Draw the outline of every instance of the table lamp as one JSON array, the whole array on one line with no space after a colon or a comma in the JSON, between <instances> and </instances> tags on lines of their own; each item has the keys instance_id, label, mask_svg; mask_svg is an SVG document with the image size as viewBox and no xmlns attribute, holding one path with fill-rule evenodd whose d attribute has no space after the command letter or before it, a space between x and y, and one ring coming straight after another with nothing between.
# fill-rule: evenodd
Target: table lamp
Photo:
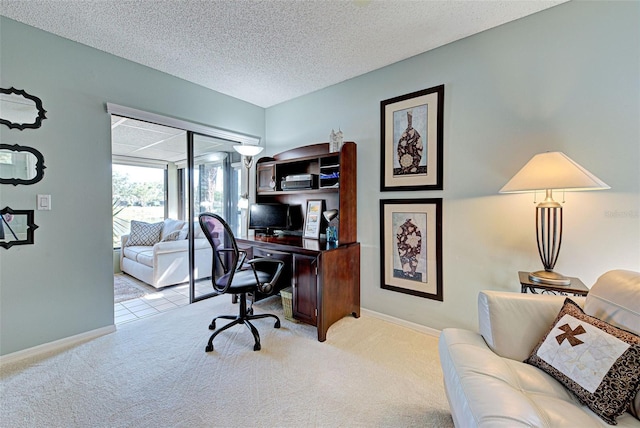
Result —
<instances>
[{"instance_id":1,"label":"table lamp","mask_svg":"<svg viewBox=\"0 0 640 428\"><path fill-rule=\"evenodd\" d=\"M327 241L331 243L334 243L338 241L337 227L333 224L333 220L338 218L339 211L336 208L331 210L327 210L323 212L323 216L328 224L326 231Z\"/></svg>"},{"instance_id":2,"label":"table lamp","mask_svg":"<svg viewBox=\"0 0 640 428\"><path fill-rule=\"evenodd\" d=\"M501 193L515 193L545 191L546 195L545 200L539 203L536 208L536 234L538 251L545 270L529 273L529 279L535 282L556 285L570 285L570 279L561 274L553 271L559 254L562 238L562 206L557 202L553 200L552 190L575 191L609 189L610 187L567 156L561 152L548 152L535 155L499 192Z\"/></svg>"}]
</instances>

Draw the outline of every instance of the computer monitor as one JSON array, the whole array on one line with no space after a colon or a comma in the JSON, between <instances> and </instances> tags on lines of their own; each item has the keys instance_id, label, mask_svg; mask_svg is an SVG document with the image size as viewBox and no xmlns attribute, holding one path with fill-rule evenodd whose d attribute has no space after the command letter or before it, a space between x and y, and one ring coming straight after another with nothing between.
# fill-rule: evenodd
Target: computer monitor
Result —
<instances>
[{"instance_id":1,"label":"computer monitor","mask_svg":"<svg viewBox=\"0 0 640 428\"><path fill-rule=\"evenodd\" d=\"M287 204L252 204L250 208L249 219L249 229L258 230L264 230L268 234L273 234L275 230L287 230L290 226L290 217L289 210L290 206Z\"/></svg>"}]
</instances>

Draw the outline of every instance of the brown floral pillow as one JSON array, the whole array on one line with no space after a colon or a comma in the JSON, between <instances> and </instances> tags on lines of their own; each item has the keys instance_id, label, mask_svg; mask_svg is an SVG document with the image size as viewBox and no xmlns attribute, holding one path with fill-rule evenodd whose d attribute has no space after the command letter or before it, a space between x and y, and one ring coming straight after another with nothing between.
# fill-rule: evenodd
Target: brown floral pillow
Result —
<instances>
[{"instance_id":1,"label":"brown floral pillow","mask_svg":"<svg viewBox=\"0 0 640 428\"><path fill-rule=\"evenodd\" d=\"M596 318L586 315L576 303L567 298L551 328L525 362L543 370L555 378L576 395L578 399L609 424L617 424L615 418L625 412L640 389L640 337L634 334L618 328Z\"/></svg>"}]
</instances>

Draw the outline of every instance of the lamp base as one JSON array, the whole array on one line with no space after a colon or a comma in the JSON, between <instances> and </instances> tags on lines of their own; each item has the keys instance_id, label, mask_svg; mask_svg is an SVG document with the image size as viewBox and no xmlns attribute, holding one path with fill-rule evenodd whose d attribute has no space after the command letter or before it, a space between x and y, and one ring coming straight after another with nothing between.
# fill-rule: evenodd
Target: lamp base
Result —
<instances>
[{"instance_id":1,"label":"lamp base","mask_svg":"<svg viewBox=\"0 0 640 428\"><path fill-rule=\"evenodd\" d=\"M570 285L571 281L570 278L564 276L564 275L551 271L541 270L542 271L531 272L529 275L529 279L534 282L546 284L563 286Z\"/></svg>"}]
</instances>

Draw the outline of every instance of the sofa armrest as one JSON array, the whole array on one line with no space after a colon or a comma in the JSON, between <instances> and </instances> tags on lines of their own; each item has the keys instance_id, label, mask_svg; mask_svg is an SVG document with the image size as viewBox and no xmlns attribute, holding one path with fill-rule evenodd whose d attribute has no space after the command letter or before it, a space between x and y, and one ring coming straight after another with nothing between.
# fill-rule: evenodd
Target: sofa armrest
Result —
<instances>
[{"instance_id":1,"label":"sofa armrest","mask_svg":"<svg viewBox=\"0 0 640 428\"><path fill-rule=\"evenodd\" d=\"M567 296L551 295L538 295L484 290L480 292L478 298L478 312L480 333L492 351L501 356L515 360L522 361L528 357L533 349L550 328L552 323L557 316ZM581 306L584 306L585 297L570 297Z\"/></svg>"},{"instance_id":2,"label":"sofa armrest","mask_svg":"<svg viewBox=\"0 0 640 428\"><path fill-rule=\"evenodd\" d=\"M121 271L123 266L124 250L127 242L129 238L129 234L125 234L127 235L121 235L120 241L121 239L120 255L119 259L120 263L120 269Z\"/></svg>"}]
</instances>

